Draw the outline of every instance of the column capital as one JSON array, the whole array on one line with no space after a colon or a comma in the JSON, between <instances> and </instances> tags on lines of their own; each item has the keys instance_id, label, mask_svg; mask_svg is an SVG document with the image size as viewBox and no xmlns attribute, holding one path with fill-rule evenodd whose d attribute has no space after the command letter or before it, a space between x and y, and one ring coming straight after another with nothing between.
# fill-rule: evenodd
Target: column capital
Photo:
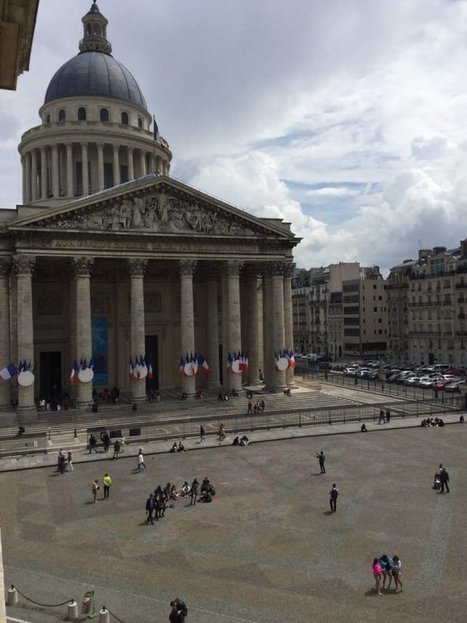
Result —
<instances>
[{"instance_id":1,"label":"column capital","mask_svg":"<svg viewBox=\"0 0 467 623\"><path fill-rule=\"evenodd\" d=\"M11 268L11 262L10 258L0 258L0 277L6 277L10 274Z\"/></svg>"},{"instance_id":2,"label":"column capital","mask_svg":"<svg viewBox=\"0 0 467 623\"><path fill-rule=\"evenodd\" d=\"M243 264L243 262L238 260L228 260L225 265L226 267L226 272L227 276L239 276L241 268L242 268Z\"/></svg>"},{"instance_id":3,"label":"column capital","mask_svg":"<svg viewBox=\"0 0 467 623\"><path fill-rule=\"evenodd\" d=\"M17 276L22 275L31 275L34 269L36 259L35 256L31 256L23 254L19 254L14 257L14 271Z\"/></svg>"},{"instance_id":4,"label":"column capital","mask_svg":"<svg viewBox=\"0 0 467 623\"><path fill-rule=\"evenodd\" d=\"M289 263L277 261L278 262L271 262L265 265L265 272L267 275L272 277L277 276L288 276L289 267Z\"/></svg>"},{"instance_id":5,"label":"column capital","mask_svg":"<svg viewBox=\"0 0 467 623\"><path fill-rule=\"evenodd\" d=\"M140 258L130 258L127 260L128 270L131 276L140 276L140 277L144 276L144 273L147 266L148 260Z\"/></svg>"},{"instance_id":6,"label":"column capital","mask_svg":"<svg viewBox=\"0 0 467 623\"><path fill-rule=\"evenodd\" d=\"M197 261L195 260L191 260L185 259L187 260L180 260L179 263L180 275L183 276L193 276L197 266Z\"/></svg>"},{"instance_id":7,"label":"column capital","mask_svg":"<svg viewBox=\"0 0 467 623\"><path fill-rule=\"evenodd\" d=\"M292 262L286 262L285 265L286 266L285 270L284 277L289 278L293 278L294 274L295 274L296 264Z\"/></svg>"},{"instance_id":8,"label":"column capital","mask_svg":"<svg viewBox=\"0 0 467 623\"><path fill-rule=\"evenodd\" d=\"M90 274L94 261L94 257L79 256L72 258L72 270L75 276L87 276Z\"/></svg>"}]
</instances>

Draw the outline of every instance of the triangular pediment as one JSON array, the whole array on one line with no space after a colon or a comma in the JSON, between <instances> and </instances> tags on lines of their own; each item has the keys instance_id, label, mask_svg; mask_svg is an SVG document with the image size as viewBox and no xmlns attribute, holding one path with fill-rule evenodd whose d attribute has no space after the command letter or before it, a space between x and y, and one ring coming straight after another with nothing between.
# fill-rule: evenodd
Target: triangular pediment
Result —
<instances>
[{"instance_id":1,"label":"triangular pediment","mask_svg":"<svg viewBox=\"0 0 467 623\"><path fill-rule=\"evenodd\" d=\"M86 233L140 235L163 235L216 236L240 238L271 237L298 241L291 232L287 224L258 218L244 211L229 205L168 177L151 175L49 210L10 222L9 226L11 230L78 232Z\"/></svg>"}]
</instances>

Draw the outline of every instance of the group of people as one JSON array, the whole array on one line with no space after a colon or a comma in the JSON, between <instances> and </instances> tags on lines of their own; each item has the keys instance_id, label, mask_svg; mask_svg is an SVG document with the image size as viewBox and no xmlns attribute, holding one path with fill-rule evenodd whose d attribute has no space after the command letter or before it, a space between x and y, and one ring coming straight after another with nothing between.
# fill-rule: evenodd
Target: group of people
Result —
<instances>
[{"instance_id":1,"label":"group of people","mask_svg":"<svg viewBox=\"0 0 467 623\"><path fill-rule=\"evenodd\" d=\"M379 414L378 424L385 423L389 423L390 421L391 416L391 412L389 408L385 409L381 408Z\"/></svg>"},{"instance_id":2,"label":"group of people","mask_svg":"<svg viewBox=\"0 0 467 623\"><path fill-rule=\"evenodd\" d=\"M443 419L438 417L432 418L433 417L429 417L427 418L422 420L420 425L423 427L444 427L445 423Z\"/></svg>"},{"instance_id":3,"label":"group of people","mask_svg":"<svg viewBox=\"0 0 467 623\"><path fill-rule=\"evenodd\" d=\"M199 501L210 503L216 492L214 486L206 475L200 486L198 481L195 477L190 485L186 480L179 490L175 484L167 483L165 487L158 485L152 494L151 492L147 499L145 508L146 514L145 523L153 525L155 520L157 521L165 516L166 509L174 507L174 502L180 498L190 498L190 505L195 505Z\"/></svg>"},{"instance_id":4,"label":"group of people","mask_svg":"<svg viewBox=\"0 0 467 623\"><path fill-rule=\"evenodd\" d=\"M247 414L250 415L264 412L265 408L265 403L264 399L260 398L262 399L258 399L254 405L251 399L249 399L249 401L247 405Z\"/></svg>"},{"instance_id":5,"label":"group of people","mask_svg":"<svg viewBox=\"0 0 467 623\"><path fill-rule=\"evenodd\" d=\"M382 590L386 590L386 582L387 584L387 589L390 590L392 581L394 578L395 590L396 593L399 588L402 593L403 587L401 579L401 561L398 555L394 554L392 557L384 554L379 558L374 558L372 568L375 581L375 589L378 595L382 595Z\"/></svg>"},{"instance_id":6,"label":"group of people","mask_svg":"<svg viewBox=\"0 0 467 623\"><path fill-rule=\"evenodd\" d=\"M233 446L247 446L251 443L249 439L246 435L243 435L240 439L237 435L234 439L232 443Z\"/></svg>"},{"instance_id":7,"label":"group of people","mask_svg":"<svg viewBox=\"0 0 467 623\"><path fill-rule=\"evenodd\" d=\"M180 441L179 440L178 445L176 441L175 440L169 452L172 453L180 452L184 452L185 450L184 444Z\"/></svg>"},{"instance_id":8,"label":"group of people","mask_svg":"<svg viewBox=\"0 0 467 623\"><path fill-rule=\"evenodd\" d=\"M112 479L108 473L105 473L103 480L103 500L110 498L110 488L112 483ZM99 479L95 479L92 484L91 490L93 497L93 503L96 503L98 500L97 496L100 489Z\"/></svg>"},{"instance_id":9,"label":"group of people","mask_svg":"<svg viewBox=\"0 0 467 623\"><path fill-rule=\"evenodd\" d=\"M125 439L123 438L117 439L113 442L113 454L112 458L118 460L120 453L124 451ZM100 435L100 442L102 445L104 453L108 452L112 442L109 431L103 431ZM93 451L98 454L98 447L99 443L97 439L94 434L91 434L89 438L88 445L88 452L90 455Z\"/></svg>"},{"instance_id":10,"label":"group of people","mask_svg":"<svg viewBox=\"0 0 467 623\"><path fill-rule=\"evenodd\" d=\"M119 404L120 391L119 388L115 386L109 392L109 388L104 388L99 394L96 389L93 390L92 397L95 404L97 405L98 399L103 403Z\"/></svg>"},{"instance_id":11,"label":"group of people","mask_svg":"<svg viewBox=\"0 0 467 623\"><path fill-rule=\"evenodd\" d=\"M72 453L68 452L66 458L62 449L60 449L58 455L56 472L63 474L68 471L74 471L73 468Z\"/></svg>"}]
</instances>

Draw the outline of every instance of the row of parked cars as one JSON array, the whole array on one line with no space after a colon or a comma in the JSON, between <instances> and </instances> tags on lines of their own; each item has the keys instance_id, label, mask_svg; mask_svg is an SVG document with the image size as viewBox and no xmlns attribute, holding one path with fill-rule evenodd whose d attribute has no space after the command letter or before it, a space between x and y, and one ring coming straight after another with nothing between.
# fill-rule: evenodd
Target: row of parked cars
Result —
<instances>
[{"instance_id":1,"label":"row of parked cars","mask_svg":"<svg viewBox=\"0 0 467 623\"><path fill-rule=\"evenodd\" d=\"M351 365L344 369L344 374L355 377L364 379L385 381L389 383L396 383L408 386L438 391L459 392L466 383L465 371L461 369L454 369L447 365L436 364L438 365L415 367L397 366L394 364L378 364L377 370L375 364L371 365L359 365Z\"/></svg>"}]
</instances>

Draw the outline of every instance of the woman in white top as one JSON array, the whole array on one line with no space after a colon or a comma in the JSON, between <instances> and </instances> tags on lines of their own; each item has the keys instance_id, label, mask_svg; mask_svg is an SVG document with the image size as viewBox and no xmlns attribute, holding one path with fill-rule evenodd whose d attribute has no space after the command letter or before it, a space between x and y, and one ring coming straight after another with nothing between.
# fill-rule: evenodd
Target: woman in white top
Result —
<instances>
[{"instance_id":1,"label":"woman in white top","mask_svg":"<svg viewBox=\"0 0 467 623\"><path fill-rule=\"evenodd\" d=\"M399 585L400 589L401 593L403 589L403 585L401 581L401 561L397 554L393 555L392 575L394 578L395 582L395 586L396 592Z\"/></svg>"}]
</instances>

